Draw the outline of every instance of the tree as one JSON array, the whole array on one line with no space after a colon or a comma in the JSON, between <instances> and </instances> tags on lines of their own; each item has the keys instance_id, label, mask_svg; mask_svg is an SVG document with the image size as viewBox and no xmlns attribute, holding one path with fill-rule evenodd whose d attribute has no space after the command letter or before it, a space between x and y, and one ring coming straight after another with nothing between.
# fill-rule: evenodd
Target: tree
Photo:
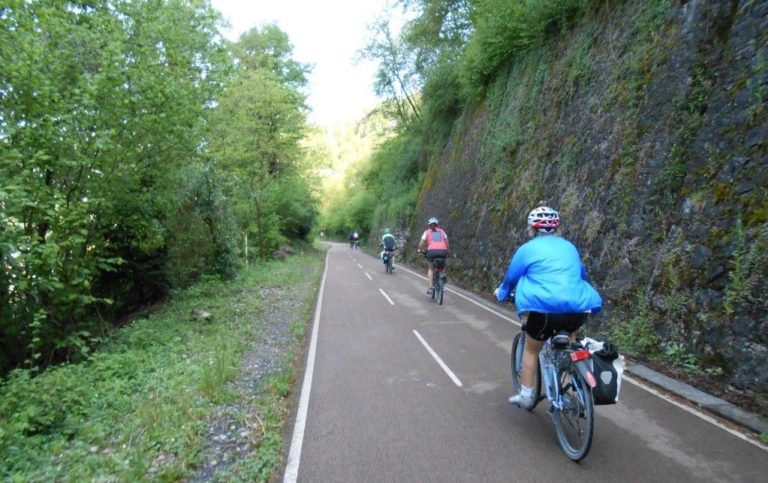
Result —
<instances>
[{"instance_id":1,"label":"tree","mask_svg":"<svg viewBox=\"0 0 768 483\"><path fill-rule=\"evenodd\" d=\"M237 42L230 44L230 50L238 65L248 71L255 71L259 70L272 73L278 81L297 90L306 86L307 82L306 76L311 70L310 66L297 62L291 57L293 48L286 33L273 24L269 24L260 29L252 29L242 34Z\"/></svg>"},{"instance_id":2,"label":"tree","mask_svg":"<svg viewBox=\"0 0 768 483\"><path fill-rule=\"evenodd\" d=\"M167 237L166 222L176 202L172 192L178 168L196 158L201 141L201 121L218 85L218 69L224 59L214 39L217 17L205 3L102 0L66 3L52 0L12 1L0 9L0 63L0 200L3 216L3 260L0 292L5 305L0 322L0 339L12 365L25 360L41 364L85 349L84 340L99 327L106 310L126 310L163 296L168 287L164 269Z\"/></svg>"},{"instance_id":3,"label":"tree","mask_svg":"<svg viewBox=\"0 0 768 483\"><path fill-rule=\"evenodd\" d=\"M398 120L405 125L420 118L421 113L418 98L418 94L423 80L415 68L415 52L393 34L387 15L378 18L369 28L370 32L367 43L358 53L358 58L379 61L374 84L376 94L387 99L386 105L391 109Z\"/></svg>"},{"instance_id":4,"label":"tree","mask_svg":"<svg viewBox=\"0 0 768 483\"><path fill-rule=\"evenodd\" d=\"M240 230L244 250L247 254L249 234L255 234L260 258L265 260L269 249L275 248L284 236L306 237L310 229L297 229L295 223L311 223L315 216L301 215L286 208L302 206L297 200L302 200L309 213L314 213L316 203L307 185L301 181L303 151L300 144L305 132L306 107L299 87L306 82L304 75L309 69L290 58L291 49L286 36L274 26L267 26L261 31L255 29L243 35L238 43L233 46L233 54L237 61L238 69L220 99L211 123L209 152L215 161L217 169L226 173L228 178L227 191L233 200L233 210Z\"/></svg>"},{"instance_id":5,"label":"tree","mask_svg":"<svg viewBox=\"0 0 768 483\"><path fill-rule=\"evenodd\" d=\"M415 51L415 69L425 78L429 76L431 69L442 59L448 58L452 59L459 55L472 34L472 24L470 16L470 0L401 0L403 9L415 12L415 16L404 25L402 33L403 42Z\"/></svg>"}]
</instances>

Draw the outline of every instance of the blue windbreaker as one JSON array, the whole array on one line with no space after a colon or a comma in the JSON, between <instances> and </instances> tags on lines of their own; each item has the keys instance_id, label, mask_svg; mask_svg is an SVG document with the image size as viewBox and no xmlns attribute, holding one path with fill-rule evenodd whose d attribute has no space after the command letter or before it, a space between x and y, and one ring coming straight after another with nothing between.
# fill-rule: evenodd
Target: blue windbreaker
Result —
<instances>
[{"instance_id":1,"label":"blue windbreaker","mask_svg":"<svg viewBox=\"0 0 768 483\"><path fill-rule=\"evenodd\" d=\"M498 301L504 301L515 288L515 303L518 313L533 311L545 313L573 313L590 311L597 314L602 308L602 300L599 294L585 279L586 271L581 263L578 251L572 243L558 236L549 235L536 237L524 244L516 251L508 268L497 297Z\"/></svg>"}]
</instances>

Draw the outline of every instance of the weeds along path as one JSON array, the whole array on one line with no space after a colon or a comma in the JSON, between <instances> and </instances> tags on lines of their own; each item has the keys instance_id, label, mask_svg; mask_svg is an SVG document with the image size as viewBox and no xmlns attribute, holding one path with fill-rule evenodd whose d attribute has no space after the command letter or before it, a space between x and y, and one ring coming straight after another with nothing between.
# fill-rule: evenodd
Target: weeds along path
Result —
<instances>
[{"instance_id":1,"label":"weeds along path","mask_svg":"<svg viewBox=\"0 0 768 483\"><path fill-rule=\"evenodd\" d=\"M282 463L282 431L289 409L295 360L313 309L323 267L323 253L311 250L281 260L254 264L233 281L207 280L174 294L169 302L106 336L97 350L69 363L39 373L21 369L0 382L0 481L267 481Z\"/></svg>"},{"instance_id":2,"label":"weeds along path","mask_svg":"<svg viewBox=\"0 0 768 483\"><path fill-rule=\"evenodd\" d=\"M300 267L279 267L275 272L279 280L254 290L261 301L259 310L251 314L253 324L258 331L243 356L240 374L229 383L227 390L232 392L227 401L214 409L201 458L202 466L191 481L216 481L225 480L248 481L267 481L282 463L283 431L290 408L290 392L295 376L294 362L300 350L307 324L310 319L322 270L322 260L314 259ZM280 274L280 268L288 269L289 273Z\"/></svg>"}]
</instances>

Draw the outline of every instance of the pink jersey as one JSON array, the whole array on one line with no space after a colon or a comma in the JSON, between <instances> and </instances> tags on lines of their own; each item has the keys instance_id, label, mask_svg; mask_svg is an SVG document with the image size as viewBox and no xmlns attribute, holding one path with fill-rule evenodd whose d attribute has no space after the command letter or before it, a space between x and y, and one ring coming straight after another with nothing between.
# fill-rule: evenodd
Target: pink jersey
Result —
<instances>
[{"instance_id":1,"label":"pink jersey","mask_svg":"<svg viewBox=\"0 0 768 483\"><path fill-rule=\"evenodd\" d=\"M434 230L428 229L422 235L421 239L425 241L427 250L435 250L440 249L444 250L448 249L447 242L448 239L446 233L439 227Z\"/></svg>"}]
</instances>

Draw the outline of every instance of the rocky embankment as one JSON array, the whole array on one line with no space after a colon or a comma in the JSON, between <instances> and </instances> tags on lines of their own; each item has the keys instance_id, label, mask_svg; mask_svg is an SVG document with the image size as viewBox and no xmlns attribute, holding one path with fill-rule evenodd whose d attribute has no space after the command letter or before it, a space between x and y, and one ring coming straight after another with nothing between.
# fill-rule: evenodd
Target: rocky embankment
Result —
<instances>
[{"instance_id":1,"label":"rocky embankment","mask_svg":"<svg viewBox=\"0 0 768 483\"><path fill-rule=\"evenodd\" d=\"M506 79L493 85L485 99L463 113L439 157L432 160L419 200L415 225L401 228L406 245L414 246L428 216L438 216L452 239L451 275L456 282L479 291L490 291L500 278L515 248L524 242L525 215L541 199L561 211L565 225L563 234L579 246L590 275L607 302L603 315L595 320L595 330L614 339L651 365L683 375L691 382L766 414L768 335L768 199L768 2L696 0L677 2L624 2L596 12L560 41L515 61Z\"/></svg>"}]
</instances>

